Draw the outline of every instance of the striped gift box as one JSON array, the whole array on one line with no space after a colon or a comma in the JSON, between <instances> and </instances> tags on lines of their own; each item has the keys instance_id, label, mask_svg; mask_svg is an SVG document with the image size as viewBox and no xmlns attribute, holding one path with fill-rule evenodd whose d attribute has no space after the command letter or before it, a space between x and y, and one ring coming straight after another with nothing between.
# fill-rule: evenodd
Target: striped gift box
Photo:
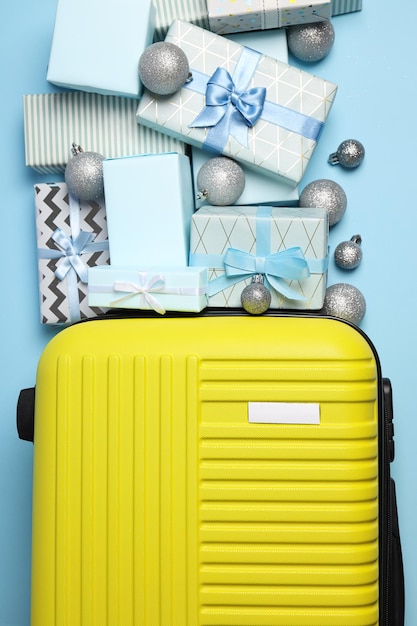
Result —
<instances>
[{"instance_id":1,"label":"striped gift box","mask_svg":"<svg viewBox=\"0 0 417 626\"><path fill-rule=\"evenodd\" d=\"M156 12L156 23L154 37L155 42L164 40L169 27L174 20L178 18L204 28L209 29L209 24L207 6L206 0L155 0Z\"/></svg>"},{"instance_id":2,"label":"striped gift box","mask_svg":"<svg viewBox=\"0 0 417 626\"><path fill-rule=\"evenodd\" d=\"M136 117L137 101L133 99L82 92L62 92L56 93L29 95L23 96L25 155L26 165L41 173L52 173L63 172L67 163L71 156L71 146L73 142L81 146L84 150L95 151L107 158L149 153L177 152L183 154L188 150L183 142L137 124Z\"/></svg>"},{"instance_id":3,"label":"striped gift box","mask_svg":"<svg viewBox=\"0 0 417 626\"><path fill-rule=\"evenodd\" d=\"M332 0L332 16L335 16L362 10L362 0Z\"/></svg>"}]
</instances>

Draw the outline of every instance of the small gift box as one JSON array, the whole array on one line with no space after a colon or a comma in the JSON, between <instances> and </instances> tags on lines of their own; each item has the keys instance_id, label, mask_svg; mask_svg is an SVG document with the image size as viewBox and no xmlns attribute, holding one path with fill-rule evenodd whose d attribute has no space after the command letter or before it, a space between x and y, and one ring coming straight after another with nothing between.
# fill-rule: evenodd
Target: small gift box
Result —
<instances>
[{"instance_id":1,"label":"small gift box","mask_svg":"<svg viewBox=\"0 0 417 626\"><path fill-rule=\"evenodd\" d=\"M194 203L190 161L187 156L175 153L164 154L146 155L108 159L103 162L103 174L111 258L114 265L119 266L147 267L152 266L188 266L189 236Z\"/></svg>"},{"instance_id":2,"label":"small gift box","mask_svg":"<svg viewBox=\"0 0 417 626\"><path fill-rule=\"evenodd\" d=\"M207 5L210 29L217 34L225 34L245 31L275 29L303 23L313 23L331 18L331 0L289 0L251 0L249 7L247 0L207 0Z\"/></svg>"},{"instance_id":3,"label":"small gift box","mask_svg":"<svg viewBox=\"0 0 417 626\"><path fill-rule=\"evenodd\" d=\"M141 270L132 267L126 268L111 266L90 268L88 276L88 299L90 306L133 309L153 310L161 314L170 311L199 312L207 306L208 300L207 290L208 284L208 275L207 268L191 267L174 268L170 267L160 267Z\"/></svg>"},{"instance_id":4,"label":"small gift box","mask_svg":"<svg viewBox=\"0 0 417 626\"><path fill-rule=\"evenodd\" d=\"M137 124L135 116L137 105L136 100L115 96L106 96L78 91L70 92L24 95L23 100L25 156L26 165L41 173L62 173L71 157L71 146L74 142L85 150L97 152L107 158L134 155L142 153L176 152L185 153L188 147L184 143L166 135Z\"/></svg>"},{"instance_id":5,"label":"small gift box","mask_svg":"<svg viewBox=\"0 0 417 626\"><path fill-rule=\"evenodd\" d=\"M87 0L58 0L51 48L47 74L47 79L50 83L67 88L110 95L138 98L141 92L141 85L138 74L138 62L145 48L152 43L155 24L155 10L152 0Z\"/></svg>"},{"instance_id":6,"label":"small gift box","mask_svg":"<svg viewBox=\"0 0 417 626\"><path fill-rule=\"evenodd\" d=\"M105 207L103 203L79 201L69 194L66 183L47 184L41 183L34 186L35 196L41 322L47 324L68 324L82 319L94 317L104 312L102 309L90 307L87 301L87 288L88 268L97 264L103 265L109 263L107 228Z\"/></svg>"},{"instance_id":7,"label":"small gift box","mask_svg":"<svg viewBox=\"0 0 417 626\"><path fill-rule=\"evenodd\" d=\"M230 307L241 307L241 291L258 275L262 275L265 284L271 291L271 309L322 309L327 283L328 249L328 214L325 208L280 207L262 206L221 207L205 206L195 212L192 222L189 264L209 267L209 306Z\"/></svg>"},{"instance_id":8,"label":"small gift box","mask_svg":"<svg viewBox=\"0 0 417 626\"><path fill-rule=\"evenodd\" d=\"M156 8L156 17L155 40L160 41L164 39L169 27L173 21L179 17L184 20L193 24L209 30L211 29L208 13L209 7L211 0L190 0L184 3L184 0L155 0ZM217 0L216 4L223 6L228 5L231 9L230 13L234 13L234 5L245 2L246 6L245 17L242 16L242 21L249 22L252 31L253 25L250 21L253 17L254 6L261 7L271 14L271 1L274 7L273 11L277 12L277 7L282 7L284 4L290 7L294 6L295 2L302 6L307 8L314 5L305 1L297 0L276 0ZM331 16L362 10L362 0L331 0ZM323 0L319 4L328 4ZM244 29L241 25L239 32Z\"/></svg>"},{"instance_id":9,"label":"small gift box","mask_svg":"<svg viewBox=\"0 0 417 626\"><path fill-rule=\"evenodd\" d=\"M137 117L138 122L215 154L223 154L271 175L286 180L295 186L300 182L319 139L337 90L334 84L223 37L177 19L170 28L166 40L180 47L188 58L192 78L179 91L168 97L159 97L145 90L138 106Z\"/></svg>"}]
</instances>

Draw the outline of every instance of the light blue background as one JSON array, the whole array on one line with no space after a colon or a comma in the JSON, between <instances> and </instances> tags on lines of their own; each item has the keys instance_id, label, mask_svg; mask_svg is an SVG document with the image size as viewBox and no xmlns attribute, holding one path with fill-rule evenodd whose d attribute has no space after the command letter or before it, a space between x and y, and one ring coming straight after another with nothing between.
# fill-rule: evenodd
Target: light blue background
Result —
<instances>
[{"instance_id":1,"label":"light blue background","mask_svg":"<svg viewBox=\"0 0 417 626\"><path fill-rule=\"evenodd\" d=\"M389 376L393 384L395 411L396 458L392 468L397 486L406 580L406 626L417 624L417 535L416 531L417 425L416 407L417 375L416 365L417 333L416 241L417 237L416 172L416 38L417 6L413 0L403 0L398 8L392 4L390 8L375 0L364 0L364 11L334 18L336 41L331 53L321 62L303 68L339 84L339 91L326 127L300 189L313 179L330 178L342 185L348 197L348 206L345 216L330 232L331 247L357 233L362 234L364 259L360 267L352 272L339 271L331 261L329 283L350 282L362 290L367 302L367 313L361 326L373 341L380 355L384 375ZM1 242L0 250L1 286L0 326L2 343L0 373L0 626L25 626L29 625L31 514L32 444L18 440L15 422L16 403L20 389L34 385L37 361L44 346L57 331L39 324L33 183L51 181L51 176L41 176L24 165L22 94L52 91L45 79L56 4L55 0L15 0L2 5L0 12L1 97L0 102L1 137L1 199L0 208ZM345 138L358 138L366 148L366 159L359 169L348 171L327 164L327 158ZM78 39L75 32L68 43L68 55ZM290 63L303 65L290 57Z\"/></svg>"}]
</instances>

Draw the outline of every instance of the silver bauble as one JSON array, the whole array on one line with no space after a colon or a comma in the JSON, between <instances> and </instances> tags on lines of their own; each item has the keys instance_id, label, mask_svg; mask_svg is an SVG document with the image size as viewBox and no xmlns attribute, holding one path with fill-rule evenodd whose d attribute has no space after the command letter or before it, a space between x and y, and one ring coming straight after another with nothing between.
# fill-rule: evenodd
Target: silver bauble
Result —
<instances>
[{"instance_id":1,"label":"silver bauble","mask_svg":"<svg viewBox=\"0 0 417 626\"><path fill-rule=\"evenodd\" d=\"M210 205L219 206L233 205L243 192L245 185L245 175L240 165L235 160L221 156L208 159L202 166L197 175L198 200L205 199Z\"/></svg>"},{"instance_id":2,"label":"silver bauble","mask_svg":"<svg viewBox=\"0 0 417 626\"><path fill-rule=\"evenodd\" d=\"M186 83L190 76L189 63L187 57L182 49L175 45L169 42L157 42L147 47L142 54L139 61L139 77L145 87L154 94L163 95L169 95L175 93Z\"/></svg>"},{"instance_id":3,"label":"silver bauble","mask_svg":"<svg viewBox=\"0 0 417 626\"><path fill-rule=\"evenodd\" d=\"M360 264L363 255L361 247L362 240L360 235L354 235L350 240L339 243L336 247L334 253L334 258L337 266L343 269L351 270L356 268Z\"/></svg>"},{"instance_id":4,"label":"silver bauble","mask_svg":"<svg viewBox=\"0 0 417 626\"><path fill-rule=\"evenodd\" d=\"M323 311L326 315L343 319L358 326L364 317L366 310L366 302L364 297L360 290L350 284L344 283L337 283L327 288L323 307Z\"/></svg>"},{"instance_id":5,"label":"silver bauble","mask_svg":"<svg viewBox=\"0 0 417 626\"><path fill-rule=\"evenodd\" d=\"M241 294L241 303L244 309L249 313L253 315L258 315L263 313L268 310L271 302L271 294L268 288L263 283L262 275L256 275L251 283L244 288Z\"/></svg>"},{"instance_id":6,"label":"silver bauble","mask_svg":"<svg viewBox=\"0 0 417 626\"><path fill-rule=\"evenodd\" d=\"M73 156L66 166L64 175L68 190L72 195L81 200L88 201L98 201L104 196L103 171L103 163L104 157L96 152L83 151L81 147L73 143L72 146L72 152Z\"/></svg>"},{"instance_id":7,"label":"silver bauble","mask_svg":"<svg viewBox=\"0 0 417 626\"><path fill-rule=\"evenodd\" d=\"M326 208L328 213L330 227L336 224L343 216L346 210L347 204L347 197L342 187L334 181L326 179L319 179L308 184L302 191L300 195L299 202L299 207L308 207L312 208L319 207Z\"/></svg>"},{"instance_id":8,"label":"silver bauble","mask_svg":"<svg viewBox=\"0 0 417 626\"><path fill-rule=\"evenodd\" d=\"M362 143L354 139L349 139L342 142L338 147L337 151L329 155L328 162L332 165L340 164L343 168L352 169L358 167L363 161L365 154L365 149Z\"/></svg>"},{"instance_id":9,"label":"silver bauble","mask_svg":"<svg viewBox=\"0 0 417 626\"><path fill-rule=\"evenodd\" d=\"M315 23L299 24L287 28L287 41L289 50L294 56L302 61L309 62L315 62L320 60L327 56L333 46L335 38L335 30L330 20L323 20Z\"/></svg>"}]
</instances>

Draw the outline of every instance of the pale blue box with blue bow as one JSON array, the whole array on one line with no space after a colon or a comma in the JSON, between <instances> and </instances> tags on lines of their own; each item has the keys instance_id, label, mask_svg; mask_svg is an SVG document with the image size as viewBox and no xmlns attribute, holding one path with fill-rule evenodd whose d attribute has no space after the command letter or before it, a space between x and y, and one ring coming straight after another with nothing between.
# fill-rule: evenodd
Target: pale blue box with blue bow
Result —
<instances>
[{"instance_id":1,"label":"pale blue box with blue bow","mask_svg":"<svg viewBox=\"0 0 417 626\"><path fill-rule=\"evenodd\" d=\"M261 276L264 283L271 293L271 309L293 309L318 310L323 306L327 283L329 222L327 209L321 208L254 206L242 206L224 207L204 206L197 210L193 216L190 243L190 265L207 266L209 270L209 306L228 307L241 307L241 292L256 277Z\"/></svg>"},{"instance_id":2,"label":"pale blue box with blue bow","mask_svg":"<svg viewBox=\"0 0 417 626\"><path fill-rule=\"evenodd\" d=\"M180 47L187 56L192 77L182 88L168 97L158 97L145 89L137 108L137 121L197 147L208 150L213 154L223 154L269 175L283 179L295 186L300 182L322 133L337 91L337 85L310 73L267 56L253 49L184 21L175 19L169 30L165 40Z\"/></svg>"},{"instance_id":3,"label":"pale blue box with blue bow","mask_svg":"<svg viewBox=\"0 0 417 626\"><path fill-rule=\"evenodd\" d=\"M113 265L91 268L88 277L88 297L89 305L103 307L127 309L152 310L162 315L167 311L192 312L199 312L208 305L208 270L204 267L181 267L161 266L153 268L118 267Z\"/></svg>"},{"instance_id":4,"label":"pale blue box with blue bow","mask_svg":"<svg viewBox=\"0 0 417 626\"><path fill-rule=\"evenodd\" d=\"M47 79L50 83L63 87L83 91L134 98L140 97L142 87L138 73L138 65L141 54L152 43L155 25L156 13L152 0L58 0L47 74Z\"/></svg>"}]
</instances>

